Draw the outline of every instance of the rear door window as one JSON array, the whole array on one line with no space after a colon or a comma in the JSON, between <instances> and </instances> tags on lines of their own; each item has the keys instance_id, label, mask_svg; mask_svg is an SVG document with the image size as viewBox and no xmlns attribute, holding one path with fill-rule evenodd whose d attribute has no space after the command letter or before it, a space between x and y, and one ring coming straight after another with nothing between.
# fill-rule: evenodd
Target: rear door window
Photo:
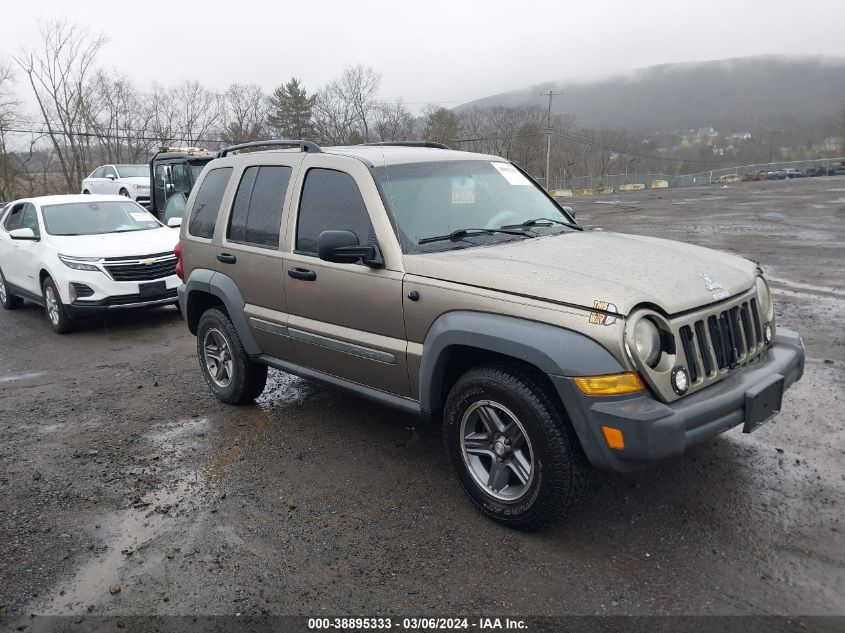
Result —
<instances>
[{"instance_id":1,"label":"rear door window","mask_svg":"<svg viewBox=\"0 0 845 633\"><path fill-rule=\"evenodd\" d=\"M228 240L261 247L278 248L283 205L292 171L288 166L249 166L244 172L235 197L231 211L227 236Z\"/></svg>"},{"instance_id":2,"label":"rear door window","mask_svg":"<svg viewBox=\"0 0 845 633\"><path fill-rule=\"evenodd\" d=\"M375 234L363 198L355 181L350 175L336 170L313 168L307 172L301 196L297 225L296 252L316 255L319 235L324 230L349 230L356 234L361 245L375 242Z\"/></svg>"},{"instance_id":3,"label":"rear door window","mask_svg":"<svg viewBox=\"0 0 845 633\"><path fill-rule=\"evenodd\" d=\"M214 236L214 230L224 194L232 171L232 167L227 167L210 170L204 179L197 193L189 225L189 233L193 236L210 239Z\"/></svg>"}]
</instances>

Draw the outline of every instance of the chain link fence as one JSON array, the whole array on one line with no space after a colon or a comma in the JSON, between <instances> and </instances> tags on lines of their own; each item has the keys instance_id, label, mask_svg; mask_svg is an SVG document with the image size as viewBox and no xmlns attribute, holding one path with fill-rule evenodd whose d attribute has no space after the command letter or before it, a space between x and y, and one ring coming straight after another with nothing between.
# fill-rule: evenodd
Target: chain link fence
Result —
<instances>
[{"instance_id":1,"label":"chain link fence","mask_svg":"<svg viewBox=\"0 0 845 633\"><path fill-rule=\"evenodd\" d=\"M806 160L760 163L722 168L691 174L638 173L594 175L571 177L553 177L549 179L549 190L560 189L570 189L574 193L579 190L598 190L604 188L611 188L617 192L622 185L643 185L647 189L652 187L654 181L665 181L669 187L674 188L706 185L719 182L721 176L731 176L761 179L760 172L770 173L788 169L799 170L803 176L845 174L845 157ZM546 186L545 177L535 178L541 185Z\"/></svg>"}]
</instances>

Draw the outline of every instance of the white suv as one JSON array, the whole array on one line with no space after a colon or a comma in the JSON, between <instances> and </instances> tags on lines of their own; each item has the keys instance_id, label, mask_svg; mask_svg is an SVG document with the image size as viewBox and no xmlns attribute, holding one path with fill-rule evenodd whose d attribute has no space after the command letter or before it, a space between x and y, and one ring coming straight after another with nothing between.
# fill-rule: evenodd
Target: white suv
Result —
<instances>
[{"instance_id":1,"label":"white suv","mask_svg":"<svg viewBox=\"0 0 845 633\"><path fill-rule=\"evenodd\" d=\"M107 310L175 304L177 300L176 258L173 252L178 240L178 233L165 226L135 202L119 196L76 195L29 198L16 201L7 206L0 215L0 302L5 309L19 308L26 299L43 306L52 328L59 333L68 331L76 317L82 314Z\"/></svg>"},{"instance_id":2,"label":"white suv","mask_svg":"<svg viewBox=\"0 0 845 633\"><path fill-rule=\"evenodd\" d=\"M81 184L81 193L86 194L102 194L121 195L129 198L145 206L150 203L150 167L145 164L118 164L116 165L106 165L96 168Z\"/></svg>"}]
</instances>

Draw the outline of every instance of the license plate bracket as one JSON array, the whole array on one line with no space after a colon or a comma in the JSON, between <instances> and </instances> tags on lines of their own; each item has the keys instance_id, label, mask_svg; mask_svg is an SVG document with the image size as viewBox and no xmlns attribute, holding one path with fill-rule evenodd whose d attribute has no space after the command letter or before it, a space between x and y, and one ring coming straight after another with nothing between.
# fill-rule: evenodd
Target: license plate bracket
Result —
<instances>
[{"instance_id":1,"label":"license plate bracket","mask_svg":"<svg viewBox=\"0 0 845 633\"><path fill-rule=\"evenodd\" d=\"M780 412L784 388L784 376L776 374L751 388L745 393L745 421L743 433L751 433Z\"/></svg>"},{"instance_id":2,"label":"license plate bracket","mask_svg":"<svg viewBox=\"0 0 845 633\"><path fill-rule=\"evenodd\" d=\"M139 295L141 299L163 296L166 292L166 280L156 281L157 282L143 283L139 284Z\"/></svg>"}]
</instances>

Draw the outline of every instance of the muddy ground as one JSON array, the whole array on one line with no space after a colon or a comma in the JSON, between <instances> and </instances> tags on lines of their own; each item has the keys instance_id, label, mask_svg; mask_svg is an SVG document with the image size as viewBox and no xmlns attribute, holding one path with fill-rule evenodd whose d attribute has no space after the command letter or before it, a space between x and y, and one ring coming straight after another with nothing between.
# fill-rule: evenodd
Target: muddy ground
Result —
<instances>
[{"instance_id":1,"label":"muddy ground","mask_svg":"<svg viewBox=\"0 0 845 633\"><path fill-rule=\"evenodd\" d=\"M802 332L809 356L804 379L786 394L783 414L749 437L737 429L680 457L630 477L597 474L585 506L553 529L533 534L516 533L482 518L464 498L442 452L438 429L384 408L275 372L259 404L236 409L213 400L198 371L194 341L173 308L87 321L75 334L56 336L35 306L0 315L0 615L19 617L37 614L508 614L845 614L845 339L845 179L829 178L637 193L572 201L584 225L672 238L741 253L761 261L774 286L778 323Z\"/></svg>"}]
</instances>

